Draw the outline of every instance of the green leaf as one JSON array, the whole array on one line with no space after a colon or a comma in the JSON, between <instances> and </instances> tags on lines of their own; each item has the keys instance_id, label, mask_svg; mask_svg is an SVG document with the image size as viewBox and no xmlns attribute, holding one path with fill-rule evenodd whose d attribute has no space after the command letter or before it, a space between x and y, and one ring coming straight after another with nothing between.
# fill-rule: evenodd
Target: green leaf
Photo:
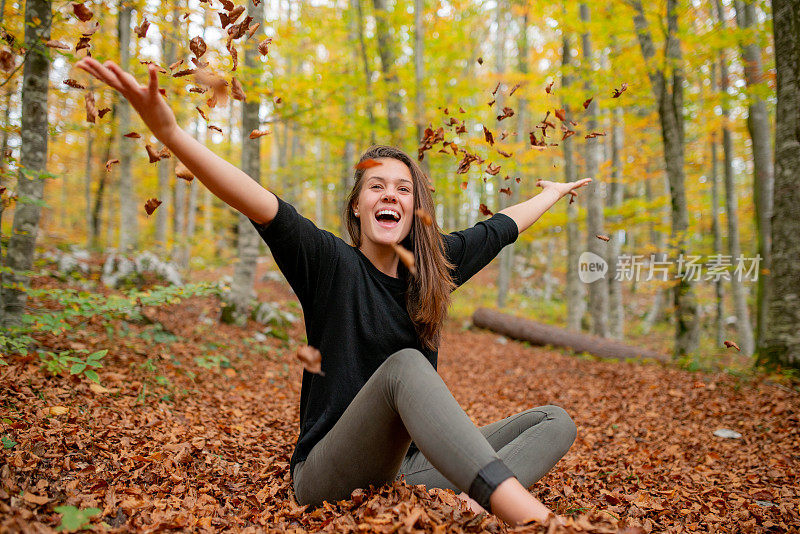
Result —
<instances>
[{"instance_id":1,"label":"green leaf","mask_svg":"<svg viewBox=\"0 0 800 534\"><path fill-rule=\"evenodd\" d=\"M3 435L0 439L2 442L4 448L6 449L10 449L17 445L17 442L7 436Z\"/></svg>"},{"instance_id":2,"label":"green leaf","mask_svg":"<svg viewBox=\"0 0 800 534\"><path fill-rule=\"evenodd\" d=\"M81 362L82 363L76 363L72 366L69 373L74 375L83 372L86 367L86 364Z\"/></svg>"},{"instance_id":3,"label":"green leaf","mask_svg":"<svg viewBox=\"0 0 800 534\"><path fill-rule=\"evenodd\" d=\"M88 508L81 510L73 506L60 506L53 509L62 515L62 519L61 523L56 530L69 532L81 529L85 529L91 518L102 511L98 508Z\"/></svg>"},{"instance_id":4,"label":"green leaf","mask_svg":"<svg viewBox=\"0 0 800 534\"><path fill-rule=\"evenodd\" d=\"M84 372L84 375L91 380L99 384L100 383L98 374L93 370L89 369Z\"/></svg>"}]
</instances>

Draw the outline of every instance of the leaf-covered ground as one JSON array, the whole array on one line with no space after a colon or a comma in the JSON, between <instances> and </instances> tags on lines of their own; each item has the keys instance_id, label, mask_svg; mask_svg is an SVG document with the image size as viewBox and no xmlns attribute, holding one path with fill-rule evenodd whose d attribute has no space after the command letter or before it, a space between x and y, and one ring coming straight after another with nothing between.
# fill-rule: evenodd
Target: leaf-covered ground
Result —
<instances>
[{"instance_id":1,"label":"leaf-covered ground","mask_svg":"<svg viewBox=\"0 0 800 534\"><path fill-rule=\"evenodd\" d=\"M439 371L459 402L479 426L539 404L561 404L578 425L578 439L563 460L530 491L569 520L569 527L525 527L509 529L495 517L470 513L449 493L400 483L355 493L351 500L328 504L312 512L295 504L287 467L297 433L300 369L293 352L304 336L300 321L288 330L288 342L272 336L259 342L264 327L251 322L246 329L216 323L220 303L214 298L195 298L166 308L145 310L153 323L117 323L112 330L93 319L60 336L40 339L50 350L111 348L100 372L102 389L83 378L46 375L35 358L12 358L9 366L1 367L0 532L52 531L62 519L53 509L61 505L102 510L92 521L91 529L122 531L206 530L256 531L493 532L686 532L780 532L796 530L800 524L800 444L799 393L764 380L747 380L724 374L699 374L653 365L600 362L509 341L486 331L463 330L461 324L448 323L440 353ZM291 294L282 282L264 282L258 287L261 300L280 301L286 310L293 310ZM739 431L741 439L716 438L713 431L723 428ZM54 286L58 283L45 277L36 280L36 286Z\"/></svg>"}]
</instances>

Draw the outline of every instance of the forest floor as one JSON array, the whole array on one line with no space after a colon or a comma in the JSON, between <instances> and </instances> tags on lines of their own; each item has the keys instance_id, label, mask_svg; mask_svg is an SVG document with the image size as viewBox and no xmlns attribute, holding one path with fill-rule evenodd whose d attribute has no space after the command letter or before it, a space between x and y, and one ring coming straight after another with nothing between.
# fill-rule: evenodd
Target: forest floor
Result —
<instances>
[{"instance_id":1,"label":"forest floor","mask_svg":"<svg viewBox=\"0 0 800 534\"><path fill-rule=\"evenodd\" d=\"M686 371L669 366L601 361L511 341L492 333L467 327L458 319L447 323L440 351L438 370L458 401L478 426L538 405L557 404L568 410L579 430L570 452L530 491L568 521L569 526L508 528L493 515L476 515L461 506L452 493L408 486L403 482L354 493L353 498L310 510L295 503L287 465L298 433L301 368L293 351L305 338L301 320L287 329L288 338L275 331L263 341L264 326L251 322L244 328L217 323L220 307L217 297L193 297L177 304L146 309L147 322L89 320L60 335L38 336L39 343L50 350L110 349L99 372L102 387L79 375L47 375L36 356L6 358L9 365L0 368L0 532L49 532L87 507L100 509L87 527L99 531L229 530L233 531L506 532L796 532L800 521L800 393L763 377ZM279 302L284 310L299 313L293 295L283 281L258 282L259 299ZM45 275L33 280L36 287L64 288L65 284ZM715 437L717 429L736 430L740 439Z\"/></svg>"}]
</instances>

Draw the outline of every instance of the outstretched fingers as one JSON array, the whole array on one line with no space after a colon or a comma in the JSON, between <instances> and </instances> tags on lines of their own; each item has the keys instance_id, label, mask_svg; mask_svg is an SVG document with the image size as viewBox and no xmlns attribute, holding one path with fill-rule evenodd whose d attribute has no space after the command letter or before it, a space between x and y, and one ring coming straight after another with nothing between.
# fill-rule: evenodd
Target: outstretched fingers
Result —
<instances>
[{"instance_id":1,"label":"outstretched fingers","mask_svg":"<svg viewBox=\"0 0 800 534\"><path fill-rule=\"evenodd\" d=\"M86 57L77 62L75 66L85 71L114 89L122 92L122 87L116 77L101 64L92 58Z\"/></svg>"},{"instance_id":2,"label":"outstretched fingers","mask_svg":"<svg viewBox=\"0 0 800 534\"><path fill-rule=\"evenodd\" d=\"M132 94L141 91L142 87L131 74L127 73L112 61L106 61L103 66L116 78L123 89L123 92L128 92Z\"/></svg>"},{"instance_id":3,"label":"outstretched fingers","mask_svg":"<svg viewBox=\"0 0 800 534\"><path fill-rule=\"evenodd\" d=\"M151 96L157 96L159 91L159 87L157 73L157 68L152 64L148 66L149 75L149 79L148 90Z\"/></svg>"}]
</instances>

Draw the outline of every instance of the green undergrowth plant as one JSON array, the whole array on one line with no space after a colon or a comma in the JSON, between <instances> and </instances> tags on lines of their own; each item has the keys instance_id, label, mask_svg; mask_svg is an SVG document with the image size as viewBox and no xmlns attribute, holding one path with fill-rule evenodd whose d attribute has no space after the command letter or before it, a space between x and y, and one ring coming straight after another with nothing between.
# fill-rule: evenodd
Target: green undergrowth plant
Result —
<instances>
[{"instance_id":1,"label":"green undergrowth plant","mask_svg":"<svg viewBox=\"0 0 800 534\"><path fill-rule=\"evenodd\" d=\"M48 372L53 375L57 375L67 370L72 375L82 375L91 380L99 384L100 382L98 374L94 369L102 367L101 359L108 353L108 348L89 354L87 349L80 349L75 351L69 350L62 351L57 354L49 351L38 354L42 363L42 367ZM85 358L78 357L79 354L87 354Z\"/></svg>"}]
</instances>

